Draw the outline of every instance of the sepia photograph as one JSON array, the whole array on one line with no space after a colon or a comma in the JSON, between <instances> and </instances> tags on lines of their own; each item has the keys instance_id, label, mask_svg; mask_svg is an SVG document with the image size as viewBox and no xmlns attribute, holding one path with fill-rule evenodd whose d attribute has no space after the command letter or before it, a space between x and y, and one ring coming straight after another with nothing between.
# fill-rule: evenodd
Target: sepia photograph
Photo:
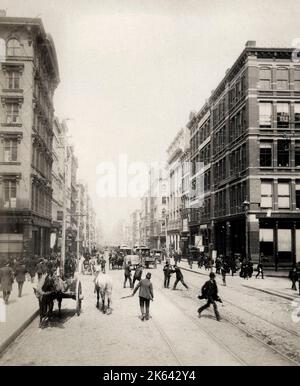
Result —
<instances>
[{"instance_id":1,"label":"sepia photograph","mask_svg":"<svg viewBox=\"0 0 300 386\"><path fill-rule=\"evenodd\" d=\"M94 367L98 381L127 383L174 381L198 383L202 367L279 366L300 366L300 0L0 0L0 368L22 366Z\"/></svg>"}]
</instances>

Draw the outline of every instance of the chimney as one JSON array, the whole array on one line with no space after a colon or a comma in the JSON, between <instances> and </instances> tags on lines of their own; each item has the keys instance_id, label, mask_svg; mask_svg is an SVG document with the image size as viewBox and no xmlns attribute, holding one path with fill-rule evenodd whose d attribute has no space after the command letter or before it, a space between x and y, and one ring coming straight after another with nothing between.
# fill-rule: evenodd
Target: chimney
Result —
<instances>
[{"instance_id":1,"label":"chimney","mask_svg":"<svg viewBox=\"0 0 300 386\"><path fill-rule=\"evenodd\" d=\"M2 9L0 9L0 17L6 17L6 10Z\"/></svg>"},{"instance_id":2,"label":"chimney","mask_svg":"<svg viewBox=\"0 0 300 386\"><path fill-rule=\"evenodd\" d=\"M250 40L248 41L247 41L245 46L248 47L256 47L256 41Z\"/></svg>"}]
</instances>

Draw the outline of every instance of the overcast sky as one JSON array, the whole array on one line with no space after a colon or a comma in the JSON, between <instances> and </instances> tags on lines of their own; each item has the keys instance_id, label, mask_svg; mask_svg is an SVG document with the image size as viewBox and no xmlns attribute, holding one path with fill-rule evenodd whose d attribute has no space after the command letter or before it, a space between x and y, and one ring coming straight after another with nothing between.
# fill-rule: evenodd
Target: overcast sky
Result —
<instances>
[{"instance_id":1,"label":"overcast sky","mask_svg":"<svg viewBox=\"0 0 300 386\"><path fill-rule=\"evenodd\" d=\"M102 162L116 159L121 152L128 154L129 162L146 162L166 159L166 149L178 130L186 124L191 110L198 110L224 75L226 69L231 66L242 50L247 40L256 40L258 45L277 46L291 46L293 39L300 38L300 0L225 0L72 0L0 0L0 8L7 9L7 16L41 17L46 30L53 36L58 56L61 82L56 92L55 101L56 115L60 118L73 118L69 123L70 131L79 161L79 176L88 183L97 213L104 226L110 229L113 221L126 216L137 206L137 200L97 198L96 189L97 182L96 167Z\"/></svg>"}]
</instances>

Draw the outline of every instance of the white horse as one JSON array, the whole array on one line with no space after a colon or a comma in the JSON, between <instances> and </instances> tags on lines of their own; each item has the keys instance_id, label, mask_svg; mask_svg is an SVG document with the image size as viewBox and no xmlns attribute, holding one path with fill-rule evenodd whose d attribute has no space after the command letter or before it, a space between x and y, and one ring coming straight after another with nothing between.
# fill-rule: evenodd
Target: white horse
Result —
<instances>
[{"instance_id":1,"label":"white horse","mask_svg":"<svg viewBox=\"0 0 300 386\"><path fill-rule=\"evenodd\" d=\"M104 313L111 313L112 296L112 292L113 284L111 276L105 273L100 271L97 275L94 280L95 284L95 291L97 294L97 302L96 307L99 308L99 295L101 295L102 304L101 311ZM107 307L106 309L105 302L107 296Z\"/></svg>"}]
</instances>

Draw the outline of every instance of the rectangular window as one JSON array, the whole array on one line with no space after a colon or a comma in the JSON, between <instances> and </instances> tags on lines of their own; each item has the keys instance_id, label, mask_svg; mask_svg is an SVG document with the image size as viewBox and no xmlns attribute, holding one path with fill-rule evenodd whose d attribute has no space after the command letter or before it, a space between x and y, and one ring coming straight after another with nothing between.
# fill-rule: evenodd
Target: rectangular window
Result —
<instances>
[{"instance_id":1,"label":"rectangular window","mask_svg":"<svg viewBox=\"0 0 300 386\"><path fill-rule=\"evenodd\" d=\"M286 140L278 140L278 167L288 167L289 165L289 161L290 155L289 157L290 149L290 141Z\"/></svg>"},{"instance_id":2,"label":"rectangular window","mask_svg":"<svg viewBox=\"0 0 300 386\"><path fill-rule=\"evenodd\" d=\"M300 184L296 184L296 208L300 210Z\"/></svg>"},{"instance_id":3,"label":"rectangular window","mask_svg":"<svg viewBox=\"0 0 300 386\"><path fill-rule=\"evenodd\" d=\"M265 144L261 143L260 146L260 166L263 167L271 167L273 163L272 160L272 144Z\"/></svg>"},{"instance_id":4,"label":"rectangular window","mask_svg":"<svg viewBox=\"0 0 300 386\"><path fill-rule=\"evenodd\" d=\"M289 183L278 183L278 208L290 208L290 188Z\"/></svg>"},{"instance_id":5,"label":"rectangular window","mask_svg":"<svg viewBox=\"0 0 300 386\"><path fill-rule=\"evenodd\" d=\"M288 69L277 69L277 89L280 90L288 90L289 88L289 74Z\"/></svg>"},{"instance_id":6,"label":"rectangular window","mask_svg":"<svg viewBox=\"0 0 300 386\"><path fill-rule=\"evenodd\" d=\"M271 128L272 122L272 103L259 103L259 126L262 128Z\"/></svg>"},{"instance_id":7,"label":"rectangular window","mask_svg":"<svg viewBox=\"0 0 300 386\"><path fill-rule=\"evenodd\" d=\"M19 105L16 103L8 103L6 106L6 123L18 123L19 121Z\"/></svg>"},{"instance_id":8,"label":"rectangular window","mask_svg":"<svg viewBox=\"0 0 300 386\"><path fill-rule=\"evenodd\" d=\"M267 90L271 89L271 69L260 69L259 76L259 87L260 89Z\"/></svg>"},{"instance_id":9,"label":"rectangular window","mask_svg":"<svg viewBox=\"0 0 300 386\"><path fill-rule=\"evenodd\" d=\"M4 208L16 208L16 181L11 180L7 180L3 182L4 194Z\"/></svg>"},{"instance_id":10,"label":"rectangular window","mask_svg":"<svg viewBox=\"0 0 300 386\"><path fill-rule=\"evenodd\" d=\"M273 183L270 181L263 181L265 182L261 182L261 208L272 208L273 206Z\"/></svg>"},{"instance_id":11,"label":"rectangular window","mask_svg":"<svg viewBox=\"0 0 300 386\"><path fill-rule=\"evenodd\" d=\"M278 103L277 106L277 127L280 128L288 128L289 126L289 104L287 103Z\"/></svg>"},{"instance_id":12,"label":"rectangular window","mask_svg":"<svg viewBox=\"0 0 300 386\"><path fill-rule=\"evenodd\" d=\"M295 147L295 167L300 167L300 142L296 142Z\"/></svg>"},{"instance_id":13,"label":"rectangular window","mask_svg":"<svg viewBox=\"0 0 300 386\"><path fill-rule=\"evenodd\" d=\"M295 128L300 128L300 103L295 103L294 108L294 116L295 124Z\"/></svg>"},{"instance_id":14,"label":"rectangular window","mask_svg":"<svg viewBox=\"0 0 300 386\"><path fill-rule=\"evenodd\" d=\"M4 158L3 156L4 162L12 162L17 161L17 140L6 139L5 141L4 139Z\"/></svg>"},{"instance_id":15,"label":"rectangular window","mask_svg":"<svg viewBox=\"0 0 300 386\"><path fill-rule=\"evenodd\" d=\"M300 91L300 69L295 69L294 74L294 88L296 91Z\"/></svg>"},{"instance_id":16,"label":"rectangular window","mask_svg":"<svg viewBox=\"0 0 300 386\"><path fill-rule=\"evenodd\" d=\"M20 87L20 73L17 71L9 71L8 74L8 89L19 89Z\"/></svg>"},{"instance_id":17,"label":"rectangular window","mask_svg":"<svg viewBox=\"0 0 300 386\"><path fill-rule=\"evenodd\" d=\"M291 229L278 229L278 235L277 233L278 243L278 252L291 252L292 243L291 234Z\"/></svg>"},{"instance_id":18,"label":"rectangular window","mask_svg":"<svg viewBox=\"0 0 300 386\"><path fill-rule=\"evenodd\" d=\"M166 204L166 197L162 197L162 204Z\"/></svg>"}]
</instances>

